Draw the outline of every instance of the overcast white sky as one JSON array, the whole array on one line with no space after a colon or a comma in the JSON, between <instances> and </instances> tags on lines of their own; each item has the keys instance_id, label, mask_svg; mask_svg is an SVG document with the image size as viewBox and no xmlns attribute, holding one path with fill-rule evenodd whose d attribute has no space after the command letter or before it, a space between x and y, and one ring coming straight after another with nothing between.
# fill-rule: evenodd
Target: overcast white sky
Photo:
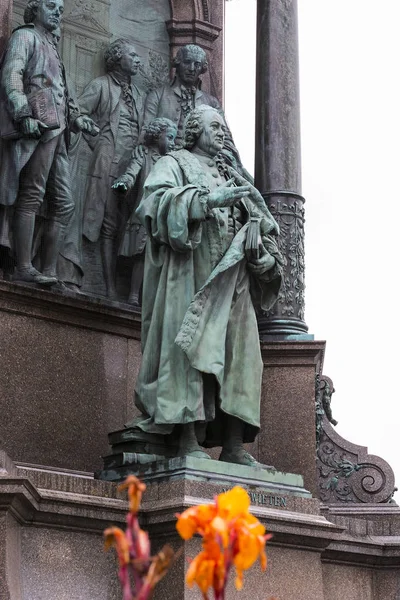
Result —
<instances>
[{"instance_id":1,"label":"overcast white sky","mask_svg":"<svg viewBox=\"0 0 400 600\"><path fill-rule=\"evenodd\" d=\"M400 192L397 180L400 173L400 74L400 0L322 0L298 0L299 15L303 190L306 201L306 321L315 339L327 341L324 373L332 378L336 389L332 404L339 434L354 443L367 446L370 453L379 455L392 465L400 489L400 453L398 449L400 400L396 377L399 368L400 320L400 304L398 276L400 256ZM246 167L251 171L254 160L254 104L256 0L233 0L227 3L226 60L226 114ZM251 126L244 118L244 107L250 110ZM400 504L400 493L395 498Z\"/></svg>"}]
</instances>

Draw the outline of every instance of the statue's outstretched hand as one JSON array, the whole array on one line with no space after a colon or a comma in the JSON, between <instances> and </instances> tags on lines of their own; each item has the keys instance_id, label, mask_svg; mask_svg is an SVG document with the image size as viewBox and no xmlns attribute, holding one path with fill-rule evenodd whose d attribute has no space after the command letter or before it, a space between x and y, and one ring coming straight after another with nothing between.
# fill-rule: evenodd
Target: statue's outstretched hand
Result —
<instances>
[{"instance_id":1,"label":"statue's outstretched hand","mask_svg":"<svg viewBox=\"0 0 400 600\"><path fill-rule=\"evenodd\" d=\"M40 138L44 131L48 129L48 126L38 120L31 117L25 117L21 122L21 130L23 137L36 139Z\"/></svg>"},{"instance_id":2,"label":"statue's outstretched hand","mask_svg":"<svg viewBox=\"0 0 400 600\"><path fill-rule=\"evenodd\" d=\"M124 174L117 179L112 186L113 187L111 188L120 193L125 193L130 190L133 186L135 182L135 181L130 175L126 174Z\"/></svg>"},{"instance_id":3,"label":"statue's outstretched hand","mask_svg":"<svg viewBox=\"0 0 400 600\"><path fill-rule=\"evenodd\" d=\"M234 182L233 178L209 194L207 204L209 209L217 208L230 207L240 200L241 198L249 196L251 190L250 186L233 186Z\"/></svg>"}]
</instances>

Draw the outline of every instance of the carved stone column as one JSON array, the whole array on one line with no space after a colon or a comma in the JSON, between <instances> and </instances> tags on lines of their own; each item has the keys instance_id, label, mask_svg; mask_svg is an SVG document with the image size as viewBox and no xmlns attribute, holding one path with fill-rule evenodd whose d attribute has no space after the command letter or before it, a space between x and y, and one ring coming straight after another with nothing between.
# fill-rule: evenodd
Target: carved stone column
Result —
<instances>
[{"instance_id":1,"label":"carved stone column","mask_svg":"<svg viewBox=\"0 0 400 600\"><path fill-rule=\"evenodd\" d=\"M273 310L259 317L260 336L270 335L281 336L304 334L308 329L304 319L304 199L301 195L301 169L298 48L297 18L297 0L257 0L257 59L255 183L281 227L280 248L286 260L282 287L278 301Z\"/></svg>"},{"instance_id":2,"label":"carved stone column","mask_svg":"<svg viewBox=\"0 0 400 600\"><path fill-rule=\"evenodd\" d=\"M0 5L0 58L3 53L7 41L11 32L11 21L13 0L1 0Z\"/></svg>"}]
</instances>

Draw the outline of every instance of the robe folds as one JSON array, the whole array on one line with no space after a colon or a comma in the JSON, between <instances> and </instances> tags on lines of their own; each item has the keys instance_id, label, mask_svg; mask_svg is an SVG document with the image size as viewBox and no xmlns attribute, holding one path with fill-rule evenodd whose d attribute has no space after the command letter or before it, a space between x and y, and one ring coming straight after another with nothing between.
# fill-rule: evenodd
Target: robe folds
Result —
<instances>
[{"instance_id":1,"label":"robe folds","mask_svg":"<svg viewBox=\"0 0 400 600\"><path fill-rule=\"evenodd\" d=\"M203 439L198 440L205 446L221 445L221 412L237 417L245 423L245 442L253 441L260 427L260 405L262 364L254 302L267 309L275 303L280 285L280 256L274 239L278 226L264 204L255 202L252 195L239 203L242 225L235 235L228 232L229 209L207 209L205 199L210 190L204 167L190 151L180 150L161 158L150 172L137 213L149 236L146 248L142 309L142 362L136 386L135 403L143 415L130 423L149 433L171 434L176 424L203 423ZM260 269L255 273L246 258L245 247L250 217L257 217L261 225L262 242L276 248L277 261L273 268L260 274Z\"/></svg>"}]
</instances>

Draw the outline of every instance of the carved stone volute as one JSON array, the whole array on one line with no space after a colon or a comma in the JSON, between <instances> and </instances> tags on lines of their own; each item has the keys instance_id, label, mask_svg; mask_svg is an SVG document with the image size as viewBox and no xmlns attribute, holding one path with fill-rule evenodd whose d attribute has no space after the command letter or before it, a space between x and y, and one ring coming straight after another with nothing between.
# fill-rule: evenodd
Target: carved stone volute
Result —
<instances>
[{"instance_id":1,"label":"carved stone volute","mask_svg":"<svg viewBox=\"0 0 400 600\"><path fill-rule=\"evenodd\" d=\"M368 454L368 448L354 444L340 436L334 428L332 424L336 423L332 416L330 405L330 400L334 390L332 382L328 377L322 375L321 380L317 377L316 395L317 464L317 471L319 495L323 503L342 505L353 503L363 503L371 504L392 502L392 496L396 490L393 470L387 462L380 457Z\"/></svg>"}]
</instances>

